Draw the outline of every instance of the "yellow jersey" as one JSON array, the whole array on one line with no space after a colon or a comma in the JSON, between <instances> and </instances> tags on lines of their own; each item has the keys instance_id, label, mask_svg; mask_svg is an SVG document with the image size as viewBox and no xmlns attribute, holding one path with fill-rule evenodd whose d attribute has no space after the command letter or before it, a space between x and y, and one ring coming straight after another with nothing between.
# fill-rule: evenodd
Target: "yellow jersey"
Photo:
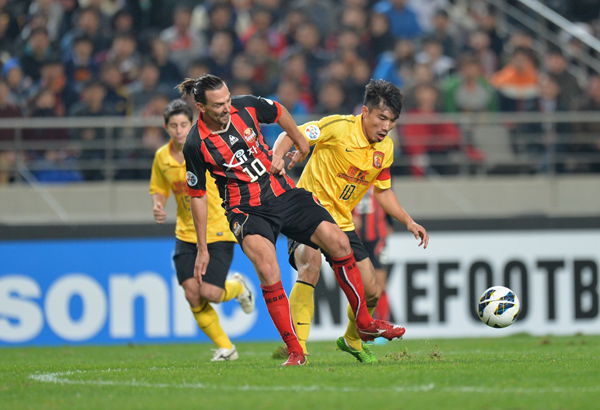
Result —
<instances>
[{"instance_id":1,"label":"yellow jersey","mask_svg":"<svg viewBox=\"0 0 600 410\"><path fill-rule=\"evenodd\" d=\"M382 141L371 144L364 134L362 127L362 116L358 115L334 115L306 123L298 127L314 150L302 173L298 186L312 192L329 212L343 231L351 231L355 229L352 217L352 211L372 185L382 189L391 189L391 180L390 167L393 161L393 141L387 136Z\"/></svg>"},{"instance_id":2,"label":"yellow jersey","mask_svg":"<svg viewBox=\"0 0 600 410\"><path fill-rule=\"evenodd\" d=\"M158 149L155 154L152 167L149 191L151 195L158 193L168 198L173 191L177 205L177 213L175 233L176 238L186 242L197 243L197 238L190 207L190 198L188 194L188 186L186 180L186 167L185 162L179 163L170 153L172 142L169 142ZM224 209L221 205L221 200L214 180L207 171L206 190L208 198L207 237L207 243L222 241L236 242L235 237L229 228L229 224L226 218Z\"/></svg>"}]
</instances>

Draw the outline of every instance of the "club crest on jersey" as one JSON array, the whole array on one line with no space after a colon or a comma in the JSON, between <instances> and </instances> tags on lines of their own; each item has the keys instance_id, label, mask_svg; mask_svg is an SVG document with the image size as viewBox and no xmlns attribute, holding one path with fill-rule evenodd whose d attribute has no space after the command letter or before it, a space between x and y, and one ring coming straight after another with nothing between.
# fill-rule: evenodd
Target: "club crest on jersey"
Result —
<instances>
[{"instance_id":1,"label":"club crest on jersey","mask_svg":"<svg viewBox=\"0 0 600 410\"><path fill-rule=\"evenodd\" d=\"M243 137L246 142L251 142L255 139L256 135L253 129L251 128L246 128L243 133Z\"/></svg>"},{"instance_id":2,"label":"club crest on jersey","mask_svg":"<svg viewBox=\"0 0 600 410\"><path fill-rule=\"evenodd\" d=\"M315 140L319 138L320 134L320 130L318 126L314 124L309 124L305 129L305 134L309 140Z\"/></svg>"},{"instance_id":3,"label":"club crest on jersey","mask_svg":"<svg viewBox=\"0 0 600 410\"><path fill-rule=\"evenodd\" d=\"M232 135L229 135L229 141L231 145L235 144L239 139L236 137Z\"/></svg>"},{"instance_id":4,"label":"club crest on jersey","mask_svg":"<svg viewBox=\"0 0 600 410\"><path fill-rule=\"evenodd\" d=\"M241 150L237 150L231 158L229 162L230 163L227 163L221 164L228 169L237 167L242 165L246 162L248 158L247 159L246 151L243 149L239 149Z\"/></svg>"},{"instance_id":5,"label":"club crest on jersey","mask_svg":"<svg viewBox=\"0 0 600 410\"><path fill-rule=\"evenodd\" d=\"M186 180L188 185L190 186L194 186L198 183L198 179L196 175L193 173L189 171L187 171L186 174Z\"/></svg>"},{"instance_id":6,"label":"club crest on jersey","mask_svg":"<svg viewBox=\"0 0 600 410\"><path fill-rule=\"evenodd\" d=\"M379 169L382 167L384 159L384 153L380 151L375 151L373 155L373 166L378 169Z\"/></svg>"}]
</instances>

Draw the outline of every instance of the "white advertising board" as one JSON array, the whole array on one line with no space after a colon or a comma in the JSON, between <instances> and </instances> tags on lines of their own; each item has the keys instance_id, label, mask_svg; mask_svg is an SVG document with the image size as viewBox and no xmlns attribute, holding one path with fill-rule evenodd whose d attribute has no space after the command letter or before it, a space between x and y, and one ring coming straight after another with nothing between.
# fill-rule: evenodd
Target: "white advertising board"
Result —
<instances>
[{"instance_id":1,"label":"white advertising board","mask_svg":"<svg viewBox=\"0 0 600 410\"><path fill-rule=\"evenodd\" d=\"M386 258L392 266L388 280L387 290L393 319L407 328L406 338L503 336L519 332L525 332L536 335L557 334L600 334L599 292L600 234L599 230L532 231L512 231L432 232L429 248L422 250L410 233L402 232L393 234L387 239ZM346 300L336 286L331 270L325 264L320 285L316 293L317 306L311 340L327 340L339 336L343 331L346 321L345 308ZM491 285L504 285L514 290L522 303L519 319L510 327L502 329L490 328L479 321L475 312L476 302L483 291Z\"/></svg>"}]
</instances>

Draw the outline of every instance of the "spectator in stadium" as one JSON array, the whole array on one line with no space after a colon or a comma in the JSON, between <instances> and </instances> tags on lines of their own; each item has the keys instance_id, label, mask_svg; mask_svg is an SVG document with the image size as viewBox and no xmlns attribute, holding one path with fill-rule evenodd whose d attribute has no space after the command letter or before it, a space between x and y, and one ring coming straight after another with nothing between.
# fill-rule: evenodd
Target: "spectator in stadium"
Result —
<instances>
[{"instance_id":1,"label":"spectator in stadium","mask_svg":"<svg viewBox=\"0 0 600 410\"><path fill-rule=\"evenodd\" d=\"M323 206L333 217L348 239L362 277L366 307L372 312L382 292L375 279L374 269L365 246L356 233L351 212L371 186L375 187L374 194L384 210L400 222L426 247L428 243L427 231L413 220L400 204L391 189L391 175L390 170L394 157L393 141L386 136L392 129L402 110L402 95L394 85L383 80L372 80L366 85L362 109L359 115L336 115L324 117L319 120L306 123L298 127L307 143L315 147L297 185L312 192ZM321 254L319 250L288 237L289 262L299 273L290 297L292 316L298 337L305 354L309 353L306 345L314 312L314 288L319 280L321 264ZM348 325L344 336L338 338L336 343L339 349L350 354L361 362L372 363L378 360L362 342L353 308L348 310ZM293 141L286 133L282 133L274 146L274 155L283 157L297 141ZM294 156L287 169L296 163Z\"/></svg>"},{"instance_id":2,"label":"spectator in stadium","mask_svg":"<svg viewBox=\"0 0 600 410\"><path fill-rule=\"evenodd\" d=\"M279 57L283 52L287 46L285 38L279 29L273 23L273 15L270 10L266 7L258 5L253 7L251 13L251 21L249 27L240 35L240 39L243 45L247 48L248 41L253 37L258 35L265 38L267 42L268 52L269 55L275 57Z\"/></svg>"},{"instance_id":3,"label":"spectator in stadium","mask_svg":"<svg viewBox=\"0 0 600 410\"><path fill-rule=\"evenodd\" d=\"M100 73L100 78L106 88L106 95L104 101L106 105L112 108L114 115L121 116L125 116L130 114L132 109L131 105L130 96L128 88L123 85L123 75L116 64L107 62L101 66Z\"/></svg>"},{"instance_id":4,"label":"spectator in stadium","mask_svg":"<svg viewBox=\"0 0 600 410\"><path fill-rule=\"evenodd\" d=\"M25 45L20 58L20 64L23 70L24 74L30 78L34 82L38 81L40 77L41 66L45 61L57 59L57 56L51 45L47 30L42 27L33 29Z\"/></svg>"},{"instance_id":5,"label":"spectator in stadium","mask_svg":"<svg viewBox=\"0 0 600 410\"><path fill-rule=\"evenodd\" d=\"M415 63L415 49L412 41L404 39L400 39L395 42L393 51L389 51L382 54L373 72L373 78L378 79L383 79L392 83L398 87L402 87L406 84L407 70L413 67Z\"/></svg>"},{"instance_id":6,"label":"spectator in stadium","mask_svg":"<svg viewBox=\"0 0 600 410\"><path fill-rule=\"evenodd\" d=\"M78 10L75 15L76 25L63 35L60 41L60 52L64 61L70 57L75 38L84 35L92 39L94 46L94 54L104 51L108 48L109 42L104 33L104 29L101 24L101 13L96 9L92 7L85 7Z\"/></svg>"},{"instance_id":7,"label":"spectator in stadium","mask_svg":"<svg viewBox=\"0 0 600 410\"><path fill-rule=\"evenodd\" d=\"M454 57L458 54L458 46L452 32L452 28L448 12L445 10L440 8L435 11L432 17L432 29L429 37L433 38L441 44L443 55Z\"/></svg>"},{"instance_id":8,"label":"spectator in stadium","mask_svg":"<svg viewBox=\"0 0 600 410\"><path fill-rule=\"evenodd\" d=\"M544 121L540 123L529 123L519 124L516 128L516 133L525 137L525 149L532 156L537 159L538 163L536 171L541 172L563 172L567 169L565 161L572 129L571 124L562 122ZM530 111L548 114L552 114L569 110L569 102L565 100L561 94L561 88L558 82L551 76L547 74L541 74L539 78L540 84L540 94L534 105L530 109Z\"/></svg>"},{"instance_id":9,"label":"spectator in stadium","mask_svg":"<svg viewBox=\"0 0 600 410\"><path fill-rule=\"evenodd\" d=\"M373 11L377 13L386 15L390 22L391 31L397 39L414 39L420 36L423 32L422 28L418 20L417 15L412 7L407 4L408 0L382 0L374 4Z\"/></svg>"},{"instance_id":10,"label":"spectator in stadium","mask_svg":"<svg viewBox=\"0 0 600 410\"><path fill-rule=\"evenodd\" d=\"M390 30L390 25L388 17L386 15L378 13L371 13L369 33L370 33L369 52L369 61L375 63L379 57L383 55L386 52L393 50L396 42L394 37Z\"/></svg>"},{"instance_id":11,"label":"spectator in stadium","mask_svg":"<svg viewBox=\"0 0 600 410\"><path fill-rule=\"evenodd\" d=\"M500 95L500 107L502 111L525 111L534 104L539 95L540 90L539 85L539 74L531 49L521 47L515 50L510 60L503 68L493 75L490 81L493 86L497 89Z\"/></svg>"},{"instance_id":12,"label":"spectator in stadium","mask_svg":"<svg viewBox=\"0 0 600 410\"><path fill-rule=\"evenodd\" d=\"M348 103L344 86L341 82L335 81L327 81L319 87L318 99L317 104L315 107L315 112L324 115L331 115L340 112L349 112L352 108L347 106Z\"/></svg>"},{"instance_id":13,"label":"spectator in stadium","mask_svg":"<svg viewBox=\"0 0 600 410\"><path fill-rule=\"evenodd\" d=\"M104 149L104 141L106 137L106 130L103 126L94 128L87 128L75 129L72 133L73 137L81 151L78 157L83 176L86 181L95 180L101 180L110 176L104 174L104 161L106 153ZM71 108L70 116L90 117L107 116L114 115L113 110L104 104L104 98L106 94L106 88L103 83L96 80L92 80L86 84L81 94L81 100Z\"/></svg>"},{"instance_id":14,"label":"spectator in stadium","mask_svg":"<svg viewBox=\"0 0 600 410\"><path fill-rule=\"evenodd\" d=\"M78 93L72 89L67 80L64 66L60 60L47 60L42 64L40 71L40 79L31 86L29 91L31 96L37 95L42 90L46 89L52 91L55 95L55 104L54 111L57 116L64 116L73 104L78 98Z\"/></svg>"},{"instance_id":15,"label":"spectator in stadium","mask_svg":"<svg viewBox=\"0 0 600 410\"><path fill-rule=\"evenodd\" d=\"M417 63L430 65L429 66L438 80L442 80L444 79L453 72L455 64L453 58L446 55L445 56L442 44L434 37L429 37L424 40L422 50L416 55L415 59Z\"/></svg>"},{"instance_id":16,"label":"spectator in stadium","mask_svg":"<svg viewBox=\"0 0 600 410\"><path fill-rule=\"evenodd\" d=\"M220 77L230 80L232 75L231 71L232 62L234 55L234 41L232 33L226 30L222 30L214 33L211 37L207 54L205 57L209 66L210 72Z\"/></svg>"},{"instance_id":17,"label":"spectator in stadium","mask_svg":"<svg viewBox=\"0 0 600 410\"><path fill-rule=\"evenodd\" d=\"M172 60L170 56L170 51L168 45L163 40L158 37L151 38L151 59L158 67L160 72L159 83L172 87L172 84L176 84L182 77L181 73L177 65Z\"/></svg>"},{"instance_id":18,"label":"spectator in stadium","mask_svg":"<svg viewBox=\"0 0 600 410\"><path fill-rule=\"evenodd\" d=\"M57 95L51 88L42 88L33 96L29 110L29 116L36 118L49 118L64 117L66 113L58 101ZM68 130L61 128L51 128L47 129L39 128L25 130L24 139L33 141L48 140L64 140L68 139Z\"/></svg>"},{"instance_id":19,"label":"spectator in stadium","mask_svg":"<svg viewBox=\"0 0 600 410\"><path fill-rule=\"evenodd\" d=\"M191 9L185 5L178 5L174 12L172 25L161 32L160 37L168 46L171 57L178 66L181 72L185 72L189 64L195 59L200 57L206 48L208 43L205 37L200 33L191 29L190 25L191 21Z\"/></svg>"},{"instance_id":20,"label":"spectator in stadium","mask_svg":"<svg viewBox=\"0 0 600 410\"><path fill-rule=\"evenodd\" d=\"M44 151L41 157L31 163L32 172L36 180L41 183L62 183L79 182L83 180L82 175L78 169L76 160L68 150L54 149L49 149Z\"/></svg>"},{"instance_id":21,"label":"spectator in stadium","mask_svg":"<svg viewBox=\"0 0 600 410\"><path fill-rule=\"evenodd\" d=\"M444 110L448 112L494 112L498 110L498 98L495 90L488 81L484 77L481 63L474 55L468 54L464 54L459 60L459 69L458 73L448 78L442 85Z\"/></svg>"},{"instance_id":22,"label":"spectator in stadium","mask_svg":"<svg viewBox=\"0 0 600 410\"><path fill-rule=\"evenodd\" d=\"M547 51L544 55L544 71L560 86L560 97L562 101L567 103L567 107L572 110L576 110L580 104L578 102L582 92L582 90L575 76L568 71L568 61L560 49L553 48Z\"/></svg>"},{"instance_id":23,"label":"spectator in stadium","mask_svg":"<svg viewBox=\"0 0 600 410\"><path fill-rule=\"evenodd\" d=\"M362 337L366 339L382 336L390 339L400 337L405 329L386 322L373 320L365 306L363 286L349 242L326 210L317 203L309 192L295 187L292 181L283 171L284 161L281 153L276 157L265 146L259 123L279 123L299 149L294 156L296 162L305 158L309 151L309 147L288 111L279 103L259 97L249 96L231 97L227 86L221 79L211 74L195 79L188 79L179 85L180 92L194 95L200 115L197 125L192 128L183 149L187 171L187 179L191 200L191 208L198 239L198 248L194 272L196 279L201 283L210 259L206 239L206 170L215 176L231 228L242 248L256 268L269 314L288 348L288 358L283 366L305 365L306 361L302 347L299 343L291 319L288 300L283 287L274 245L279 232L300 242L323 248L330 257L338 281L351 304Z\"/></svg>"},{"instance_id":24,"label":"spectator in stadium","mask_svg":"<svg viewBox=\"0 0 600 410\"><path fill-rule=\"evenodd\" d=\"M91 38L84 35L81 35L74 39L73 50L70 58L65 61L65 72L69 85L75 92L80 93L85 83L97 77L98 75L98 66L96 62L93 58L93 43Z\"/></svg>"},{"instance_id":25,"label":"spectator in stadium","mask_svg":"<svg viewBox=\"0 0 600 410\"><path fill-rule=\"evenodd\" d=\"M123 82L126 86L137 79L140 72L141 58L140 54L137 48L138 45L137 40L131 33L117 34L113 39L109 49L97 55L97 60L100 65L108 62L116 64L123 76Z\"/></svg>"},{"instance_id":26,"label":"spectator in stadium","mask_svg":"<svg viewBox=\"0 0 600 410\"><path fill-rule=\"evenodd\" d=\"M18 26L14 17L10 11L6 9L0 9L0 53L5 53L9 55L14 55L17 48L15 43L18 36L19 30Z\"/></svg>"},{"instance_id":27,"label":"spectator in stadium","mask_svg":"<svg viewBox=\"0 0 600 410\"><path fill-rule=\"evenodd\" d=\"M296 31L296 44L288 49L286 55L299 53L303 53L306 63L306 71L313 82L316 82L323 67L327 66L331 58L331 54L322 47L320 33L316 24L307 21Z\"/></svg>"},{"instance_id":28,"label":"spectator in stadium","mask_svg":"<svg viewBox=\"0 0 600 410\"><path fill-rule=\"evenodd\" d=\"M490 78L498 69L498 63L499 59L498 55L494 52L490 46L490 39L488 34L483 30L473 30L468 36L467 48L468 52L473 53L480 62L483 70L483 73L486 78Z\"/></svg>"},{"instance_id":29,"label":"spectator in stadium","mask_svg":"<svg viewBox=\"0 0 600 410\"><path fill-rule=\"evenodd\" d=\"M277 59L273 57L269 49L269 44L267 36L257 34L248 39L244 53L248 58L250 66L253 72L252 80L254 89L259 95L265 95L273 92L277 85L277 80L281 67Z\"/></svg>"},{"instance_id":30,"label":"spectator in stadium","mask_svg":"<svg viewBox=\"0 0 600 410\"><path fill-rule=\"evenodd\" d=\"M166 221L167 215L165 208L169 197L172 193L177 204L177 217L175 231L175 249L173 260L178 280L184 291L187 302L199 327L217 347L211 361L228 361L238 359L238 352L221 326L217 312L212 308L211 303L220 303L235 299L239 302L244 312L248 314L254 310L254 297L243 277L236 272L228 281L227 277L233 256L236 239L229 229L228 223L220 204L220 200L216 185L211 176L207 176L208 222L207 243L211 259L201 284L194 277L194 265L196 254L196 234L190 208L190 199L187 193L185 160L182 152L186 137L193 124L193 112L190 106L181 99L170 101L164 112L164 125L169 138L168 143L157 149L154 157L150 180L150 193L153 205L152 210L155 222L161 224Z\"/></svg>"},{"instance_id":31,"label":"spectator in stadium","mask_svg":"<svg viewBox=\"0 0 600 410\"><path fill-rule=\"evenodd\" d=\"M173 88L159 82L160 78L160 72L158 67L152 60L146 60L141 67L139 78L128 86L128 92L132 106L133 113L138 115L142 112L145 105L155 96L159 94L164 94L169 95L175 92Z\"/></svg>"},{"instance_id":32,"label":"spectator in stadium","mask_svg":"<svg viewBox=\"0 0 600 410\"><path fill-rule=\"evenodd\" d=\"M462 141L460 129L455 124L449 123L420 123L410 122L402 126L400 134L403 140L402 153L409 157L412 175L421 176L431 173L444 174L451 174L456 173L458 164L449 164L449 154L460 151L462 147ZM438 104L439 92L437 88L430 84L421 84L415 88L416 107L406 113L414 115L434 115L439 112L437 108Z\"/></svg>"},{"instance_id":33,"label":"spectator in stadium","mask_svg":"<svg viewBox=\"0 0 600 410\"><path fill-rule=\"evenodd\" d=\"M18 58L13 57L4 63L2 70L2 76L6 81L9 91L9 100L20 108L25 115L27 112L27 107L31 82L29 78L25 77L21 68Z\"/></svg>"}]
</instances>

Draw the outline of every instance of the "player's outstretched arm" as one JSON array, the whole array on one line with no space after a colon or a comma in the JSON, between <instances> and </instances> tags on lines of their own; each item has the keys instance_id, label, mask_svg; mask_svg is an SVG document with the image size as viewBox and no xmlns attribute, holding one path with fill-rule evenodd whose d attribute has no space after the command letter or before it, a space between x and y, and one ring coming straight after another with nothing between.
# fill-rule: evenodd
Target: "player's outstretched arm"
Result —
<instances>
[{"instance_id":1,"label":"player's outstretched arm","mask_svg":"<svg viewBox=\"0 0 600 410\"><path fill-rule=\"evenodd\" d=\"M418 246L422 246L426 249L428 245L429 239L427 231L424 227L414 221L407 211L402 207L392 190L393 189L388 189L382 190L375 187L374 192L375 199L382 207L386 213L405 225L408 231L412 233L417 240L421 240Z\"/></svg>"},{"instance_id":2,"label":"player's outstretched arm","mask_svg":"<svg viewBox=\"0 0 600 410\"><path fill-rule=\"evenodd\" d=\"M280 133L278 137L273 146L273 155L271 168L270 172L275 175L285 173L284 168L285 164L284 157L289 151L293 145L293 142L285 131Z\"/></svg>"},{"instance_id":3,"label":"player's outstretched arm","mask_svg":"<svg viewBox=\"0 0 600 410\"><path fill-rule=\"evenodd\" d=\"M201 197L190 197L190 205L197 237L197 254L194 269L194 277L199 281L197 282L202 283L202 278L206 271L210 259L207 247L206 231L207 221L207 211L208 207L207 202L207 196L205 195Z\"/></svg>"},{"instance_id":4,"label":"player's outstretched arm","mask_svg":"<svg viewBox=\"0 0 600 410\"><path fill-rule=\"evenodd\" d=\"M301 157L300 160L304 160L310 151L310 147L308 141L304 137L300 131L295 121L291 115L285 107L281 106L282 111L278 121L278 123L283 129L296 147Z\"/></svg>"}]
</instances>

